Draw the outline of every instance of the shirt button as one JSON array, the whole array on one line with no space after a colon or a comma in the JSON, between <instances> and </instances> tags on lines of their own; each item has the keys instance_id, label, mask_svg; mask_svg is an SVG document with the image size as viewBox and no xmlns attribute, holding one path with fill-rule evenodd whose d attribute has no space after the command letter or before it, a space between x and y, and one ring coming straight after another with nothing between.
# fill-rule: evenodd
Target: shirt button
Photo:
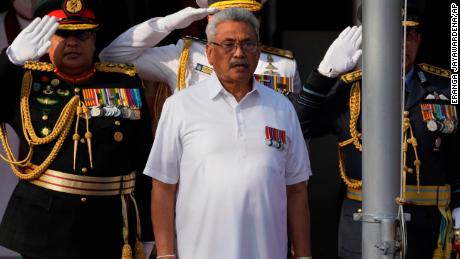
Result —
<instances>
[{"instance_id":1,"label":"shirt button","mask_svg":"<svg viewBox=\"0 0 460 259\"><path fill-rule=\"evenodd\" d=\"M82 197L81 200L82 203L85 203L87 201L86 197Z\"/></svg>"},{"instance_id":2,"label":"shirt button","mask_svg":"<svg viewBox=\"0 0 460 259\"><path fill-rule=\"evenodd\" d=\"M85 167L84 167L81 169L82 173L85 173L89 170Z\"/></svg>"}]
</instances>

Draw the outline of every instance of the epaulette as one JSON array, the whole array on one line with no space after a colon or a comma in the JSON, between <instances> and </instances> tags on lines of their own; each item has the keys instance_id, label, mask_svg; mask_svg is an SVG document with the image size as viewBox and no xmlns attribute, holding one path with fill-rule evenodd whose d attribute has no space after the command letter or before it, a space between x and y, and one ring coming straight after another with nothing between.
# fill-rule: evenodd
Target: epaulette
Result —
<instances>
[{"instance_id":1,"label":"epaulette","mask_svg":"<svg viewBox=\"0 0 460 259\"><path fill-rule=\"evenodd\" d=\"M36 61L26 61L24 65L23 66L24 69L30 70L34 70L46 72L50 72L54 71L55 67L52 63Z\"/></svg>"},{"instance_id":2,"label":"epaulette","mask_svg":"<svg viewBox=\"0 0 460 259\"><path fill-rule=\"evenodd\" d=\"M188 40L197 41L203 44L207 44L207 40L198 38L197 37L189 36L185 36L181 38L184 40Z\"/></svg>"},{"instance_id":3,"label":"epaulette","mask_svg":"<svg viewBox=\"0 0 460 259\"><path fill-rule=\"evenodd\" d=\"M280 49L277 48L264 45L262 45L261 48L262 52L266 52L267 53L272 54L290 59L294 59L294 55L292 51Z\"/></svg>"},{"instance_id":4,"label":"epaulette","mask_svg":"<svg viewBox=\"0 0 460 259\"><path fill-rule=\"evenodd\" d=\"M437 75L443 77L449 78L450 80L451 75L451 71L441 68L424 63L418 64L418 66L425 72Z\"/></svg>"},{"instance_id":5,"label":"epaulette","mask_svg":"<svg viewBox=\"0 0 460 259\"><path fill-rule=\"evenodd\" d=\"M119 73L125 74L129 76L133 77L137 74L136 69L133 64L115 63L103 62L99 62L95 64L95 66L96 70L104 72Z\"/></svg>"},{"instance_id":6,"label":"epaulette","mask_svg":"<svg viewBox=\"0 0 460 259\"><path fill-rule=\"evenodd\" d=\"M341 76L341 80L345 82L346 83L350 83L358 80L361 79L362 75L362 70L360 69L348 73Z\"/></svg>"}]
</instances>

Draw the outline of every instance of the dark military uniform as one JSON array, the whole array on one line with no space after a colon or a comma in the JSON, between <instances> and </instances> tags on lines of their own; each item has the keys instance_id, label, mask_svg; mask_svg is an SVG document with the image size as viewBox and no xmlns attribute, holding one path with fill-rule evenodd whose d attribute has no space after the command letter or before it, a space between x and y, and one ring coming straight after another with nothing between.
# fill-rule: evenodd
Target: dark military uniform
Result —
<instances>
[{"instance_id":1,"label":"dark military uniform","mask_svg":"<svg viewBox=\"0 0 460 259\"><path fill-rule=\"evenodd\" d=\"M15 66L9 62L8 58L3 52L0 57L0 76L5 84L2 90L2 108L0 112L0 121L11 125L19 135L24 150L28 150L29 146L24 136L23 129L24 114L21 114L20 105L21 89L27 74L31 72L32 80L28 103L33 128L38 137L42 138L51 134L64 108L75 95L80 95L80 105L91 105L95 102L85 89L93 89L101 103L98 108L90 112L91 117L87 120L85 115L80 115L78 126L76 126L77 114L73 119L70 129L54 159L39 178L23 180L19 182L12 196L0 227L0 244L25 256L38 259L87 258L109 259L120 258L124 241L123 230L129 230L128 240L134 251L137 223L136 207L131 196L136 196L141 221L143 240L152 240L152 229L150 221L150 196L151 182L142 173L152 142L150 120L143 96L141 82L135 74L134 68L125 65L107 64L95 65L95 69L80 78L69 78L59 74L52 64L40 62L27 63L23 68ZM52 151L56 140L46 144L33 146L32 165L40 165ZM100 183L113 185L103 191L98 190ZM91 148L85 136L86 131L91 133ZM113 108L117 102L124 106L124 110ZM135 194L132 193L134 174L136 178ZM76 142L73 137L74 133L81 136ZM113 184L105 181L109 177L113 177ZM128 223L128 228L123 228L125 219ZM120 95L126 95L122 101Z\"/></svg>"},{"instance_id":2,"label":"dark military uniform","mask_svg":"<svg viewBox=\"0 0 460 259\"><path fill-rule=\"evenodd\" d=\"M449 188L444 185L450 185L451 198L450 208L460 207L460 171L455 162L460 152L460 135L457 127L456 106L450 104L450 72L426 64L422 64L414 68L413 80L406 93L405 111L409 119L413 134L417 141L417 154L420 161L420 179L418 183L422 191L428 193L432 196L417 196L416 167L413 162L417 160L412 144L408 144L406 164L408 172L406 186L407 202L404 208L413 218L407 223L408 235L408 258L432 258L438 239L442 217L440 211L448 206L449 198ZM344 75L335 87L335 80L324 77L314 70L299 96L290 96L297 110L305 136L309 138L332 134L338 136L341 164L341 176L348 188L347 196L343 201L339 230L339 256L346 258L361 258L361 223L353 221L353 214L361 208L360 180L362 175L360 146L361 118L359 112L360 105L361 71L357 71ZM412 137L408 128L406 134L408 139ZM436 118L429 118L430 109ZM437 117L444 117L444 123ZM358 115L355 120L351 114ZM423 199L431 202L422 203Z\"/></svg>"}]
</instances>

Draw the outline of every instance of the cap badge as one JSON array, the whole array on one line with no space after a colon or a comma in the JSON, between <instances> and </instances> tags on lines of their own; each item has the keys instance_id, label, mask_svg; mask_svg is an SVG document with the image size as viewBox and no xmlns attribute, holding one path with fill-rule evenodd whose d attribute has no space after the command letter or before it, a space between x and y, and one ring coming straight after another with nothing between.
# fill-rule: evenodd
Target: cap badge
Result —
<instances>
[{"instance_id":1,"label":"cap badge","mask_svg":"<svg viewBox=\"0 0 460 259\"><path fill-rule=\"evenodd\" d=\"M83 4L81 0L66 0L64 4L64 9L67 13L72 14L76 14L80 13L83 9Z\"/></svg>"}]
</instances>

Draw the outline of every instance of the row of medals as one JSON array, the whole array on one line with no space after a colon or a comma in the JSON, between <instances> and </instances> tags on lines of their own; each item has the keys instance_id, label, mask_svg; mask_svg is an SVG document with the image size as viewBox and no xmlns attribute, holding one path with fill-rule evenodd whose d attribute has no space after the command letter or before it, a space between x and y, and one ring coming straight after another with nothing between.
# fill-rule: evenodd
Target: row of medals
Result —
<instances>
[{"instance_id":1,"label":"row of medals","mask_svg":"<svg viewBox=\"0 0 460 259\"><path fill-rule=\"evenodd\" d=\"M100 117L104 116L109 117L120 117L132 120L140 120L141 116L140 108L135 106L128 107L124 106L104 105L95 106L89 107L90 117ZM51 79L50 85L46 85L42 91L46 96L50 96L55 92L52 86L57 87L60 83L59 79ZM39 97L36 99L41 103L48 105L52 105L58 101L51 99L47 98L43 99ZM56 92L59 96L65 97L70 95L70 91L66 89L57 89ZM32 87L35 92L41 91L41 83L34 83ZM43 80L44 82L48 81L47 79ZM83 114L80 116L85 117L85 115Z\"/></svg>"},{"instance_id":2,"label":"row of medals","mask_svg":"<svg viewBox=\"0 0 460 259\"><path fill-rule=\"evenodd\" d=\"M100 117L104 116L109 117L119 117L128 119L133 120L138 120L142 117L141 116L140 108L136 107L115 106L111 105L98 105L100 106L95 106L89 107L90 115L92 117Z\"/></svg>"},{"instance_id":3,"label":"row of medals","mask_svg":"<svg viewBox=\"0 0 460 259\"><path fill-rule=\"evenodd\" d=\"M423 118L426 123L428 130L433 132L438 131L443 133L448 134L455 132L458 122L456 109L455 105L454 107L450 106L453 109L449 109L447 105L441 105L448 108L443 109L439 108L439 109L434 108L434 106L440 107L438 104L422 104L421 106L422 114Z\"/></svg>"}]
</instances>

